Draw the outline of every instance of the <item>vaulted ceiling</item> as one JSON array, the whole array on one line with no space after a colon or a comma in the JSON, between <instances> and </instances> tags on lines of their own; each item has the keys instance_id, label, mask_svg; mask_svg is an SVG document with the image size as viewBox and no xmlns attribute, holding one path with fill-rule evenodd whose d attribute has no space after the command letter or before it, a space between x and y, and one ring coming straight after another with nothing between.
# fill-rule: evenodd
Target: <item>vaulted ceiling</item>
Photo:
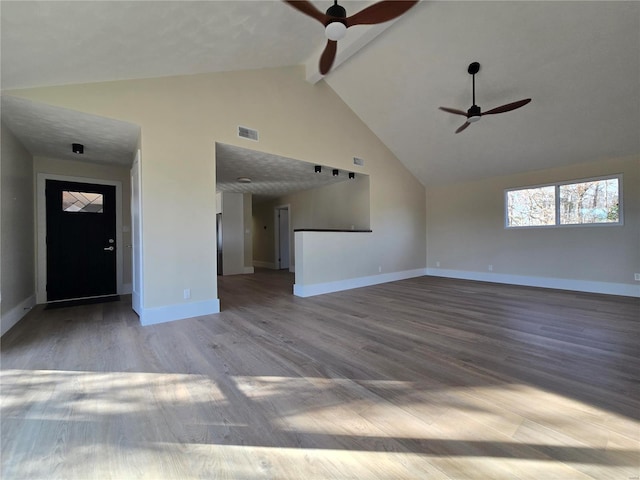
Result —
<instances>
[{"instance_id":1,"label":"vaulted ceiling","mask_svg":"<svg viewBox=\"0 0 640 480\"><path fill-rule=\"evenodd\" d=\"M363 121L425 185L462 181L640 153L640 2L587 1L549 2L423 1L395 22L377 27L352 27L340 43L336 67L323 79L317 72L317 61L325 42L322 25L279 1L218 1L206 2L1 1L2 90L49 85L274 67L305 64L309 82L326 81ZM471 80L466 67L475 60L482 65L476 79L476 103L485 110L523 98L533 98L530 104L513 112L485 117L458 135L454 133L465 118L437 110L440 105L467 111L471 104ZM16 102L2 100L3 121L15 117ZM358 11L373 2L343 1L349 14ZM322 11L332 4L326 0L312 2Z\"/></svg>"}]
</instances>

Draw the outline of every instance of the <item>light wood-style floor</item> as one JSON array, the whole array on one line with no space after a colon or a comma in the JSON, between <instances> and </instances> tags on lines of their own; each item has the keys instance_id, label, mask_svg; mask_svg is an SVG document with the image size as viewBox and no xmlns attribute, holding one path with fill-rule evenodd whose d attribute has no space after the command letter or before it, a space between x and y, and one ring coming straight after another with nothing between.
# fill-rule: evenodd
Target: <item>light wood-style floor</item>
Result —
<instances>
[{"instance_id":1,"label":"light wood-style floor","mask_svg":"<svg viewBox=\"0 0 640 480\"><path fill-rule=\"evenodd\" d=\"M300 479L589 479L636 480L640 477L639 300L426 277L304 299L291 296L293 277L288 273L261 271L253 275L219 278L222 314L141 328L127 298L120 302L52 310L35 309L2 339L1 366L1 479Z\"/></svg>"}]
</instances>

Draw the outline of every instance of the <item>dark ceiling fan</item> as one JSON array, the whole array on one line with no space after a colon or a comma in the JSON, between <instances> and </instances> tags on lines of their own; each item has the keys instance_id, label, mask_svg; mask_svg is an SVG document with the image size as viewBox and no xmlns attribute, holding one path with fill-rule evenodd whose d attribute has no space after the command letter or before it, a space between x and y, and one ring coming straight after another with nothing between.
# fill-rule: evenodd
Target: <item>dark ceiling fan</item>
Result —
<instances>
[{"instance_id":1,"label":"dark ceiling fan","mask_svg":"<svg viewBox=\"0 0 640 480\"><path fill-rule=\"evenodd\" d=\"M492 109L483 113L480 107L475 104L475 75L480 69L480 64L477 62L472 62L468 68L468 73L472 75L472 82L473 104L471 108L466 112L456 109L445 107L439 107L442 111L464 116L467 118L466 122L456 130L456 134L461 132L467 128L470 124L479 120L481 116L508 112L521 107L531 102L530 98L503 105Z\"/></svg>"},{"instance_id":2,"label":"dark ceiling fan","mask_svg":"<svg viewBox=\"0 0 640 480\"><path fill-rule=\"evenodd\" d=\"M324 14L319 10L308 0L283 0L299 11L317 20L325 26L325 32L328 39L327 44L320 58L320 73L324 75L329 72L333 64L337 50L337 41L344 37L347 28L356 25L367 25L383 23L391 20L403 14L418 2L418 0L387 0L378 2L348 17L344 8L335 0L333 5Z\"/></svg>"}]
</instances>

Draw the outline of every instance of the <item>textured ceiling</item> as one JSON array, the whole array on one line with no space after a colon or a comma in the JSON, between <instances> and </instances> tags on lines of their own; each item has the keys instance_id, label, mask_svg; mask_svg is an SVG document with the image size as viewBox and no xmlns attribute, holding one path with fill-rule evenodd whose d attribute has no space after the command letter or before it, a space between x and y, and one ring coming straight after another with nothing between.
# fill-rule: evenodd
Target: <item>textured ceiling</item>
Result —
<instances>
[{"instance_id":1,"label":"textured ceiling","mask_svg":"<svg viewBox=\"0 0 640 480\"><path fill-rule=\"evenodd\" d=\"M300 15L283 3L271 1L16 1L2 0L2 77L4 89L10 88L150 77L283 66L302 63L322 38L322 28L310 32L306 21L300 21Z\"/></svg>"},{"instance_id":2,"label":"textured ceiling","mask_svg":"<svg viewBox=\"0 0 640 480\"><path fill-rule=\"evenodd\" d=\"M326 81L393 152L425 185L464 181L640 153L640 2L549 2L545 1L529 2L454 2L423 2L342 67L327 77ZM465 118L437 110L440 105L466 111L472 104L471 79L466 67L474 60L482 65L476 77L476 102L485 110L525 98L532 98L532 102L519 110L485 117L459 134L454 133Z\"/></svg>"},{"instance_id":3,"label":"textured ceiling","mask_svg":"<svg viewBox=\"0 0 640 480\"><path fill-rule=\"evenodd\" d=\"M640 2L587 1L549 2L423 1L377 37L364 35L356 26L339 45L339 53L357 45L324 80L425 185L468 180L640 153ZM2 89L48 85L305 64L310 82L320 78L313 75L324 40L321 25L279 1L83 2L1 1ZM477 102L484 110L523 98L533 98L530 105L509 113L485 117L457 136L454 131L465 119L438 110L439 105L466 110L471 104L471 81L465 69L474 60L483 65L477 77ZM343 2L350 14L372 2ZM24 117L14 128L34 132ZM323 11L332 2L313 1ZM71 119L67 116L67 128L72 130Z\"/></svg>"},{"instance_id":4,"label":"textured ceiling","mask_svg":"<svg viewBox=\"0 0 640 480\"><path fill-rule=\"evenodd\" d=\"M316 173L314 164L229 145L216 143L216 184L219 192L252 193L258 201L269 198L281 196L299 191L320 187L348 180L348 171L339 171L335 177L331 167L321 166L321 172ZM247 177L251 179L251 183L242 183L237 180L242 177Z\"/></svg>"},{"instance_id":5,"label":"textured ceiling","mask_svg":"<svg viewBox=\"0 0 640 480\"><path fill-rule=\"evenodd\" d=\"M130 166L134 158L140 133L140 127L130 123L38 103L25 99L3 95L0 106L3 121L32 155L72 160L80 160L93 163ZM84 154L78 155L72 152L72 143L80 143L84 145Z\"/></svg>"}]
</instances>

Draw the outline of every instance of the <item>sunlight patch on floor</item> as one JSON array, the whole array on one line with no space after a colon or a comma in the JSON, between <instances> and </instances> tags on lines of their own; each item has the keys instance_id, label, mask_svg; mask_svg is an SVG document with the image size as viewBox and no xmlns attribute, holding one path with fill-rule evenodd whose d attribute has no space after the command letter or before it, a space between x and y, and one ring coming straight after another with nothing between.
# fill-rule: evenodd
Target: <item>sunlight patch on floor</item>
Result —
<instances>
[{"instance_id":1,"label":"sunlight patch on floor","mask_svg":"<svg viewBox=\"0 0 640 480\"><path fill-rule=\"evenodd\" d=\"M252 399L264 401L273 396L291 396L291 403L297 406L297 411L279 416L278 425L282 429L331 434L346 434L378 436L385 435L397 438L438 438L445 439L520 442L528 436L526 432L535 430L536 435L545 434L549 440L545 445L576 446L597 446L601 448L639 448L639 433L636 424L627 418L570 398L527 385L510 384L483 386L435 388L414 382L312 378L237 376L235 379L239 389ZM379 396L380 392L392 395ZM613 427L614 432L605 432ZM568 432L561 435L558 430ZM495 408L499 401L501 408ZM502 409L508 404L509 410Z\"/></svg>"},{"instance_id":2,"label":"sunlight patch on floor","mask_svg":"<svg viewBox=\"0 0 640 480\"><path fill-rule=\"evenodd\" d=\"M91 420L97 415L129 414L143 411L157 403L171 405L205 402L219 405L227 400L216 383L206 376L189 374L124 372L103 372L40 370L5 370L0 373L0 384L3 388L0 403L3 410L10 412L15 409L24 410L23 418L48 418L57 419L56 411L76 421ZM37 405L44 402L56 404L57 408L38 409ZM27 410L24 405L32 405Z\"/></svg>"},{"instance_id":3,"label":"sunlight patch on floor","mask_svg":"<svg viewBox=\"0 0 640 480\"><path fill-rule=\"evenodd\" d=\"M0 372L4 456L12 458L12 466L28 478L44 478L52 472L40 472L41 458L64 457L64 471L76 478L188 478L230 478L337 479L442 478L568 478L629 478L637 471L640 446L638 423L588 404L527 385L509 384L461 387L439 387L421 382L266 376L222 376L218 380L201 375L169 373L63 371L49 370L7 370Z\"/></svg>"}]
</instances>

